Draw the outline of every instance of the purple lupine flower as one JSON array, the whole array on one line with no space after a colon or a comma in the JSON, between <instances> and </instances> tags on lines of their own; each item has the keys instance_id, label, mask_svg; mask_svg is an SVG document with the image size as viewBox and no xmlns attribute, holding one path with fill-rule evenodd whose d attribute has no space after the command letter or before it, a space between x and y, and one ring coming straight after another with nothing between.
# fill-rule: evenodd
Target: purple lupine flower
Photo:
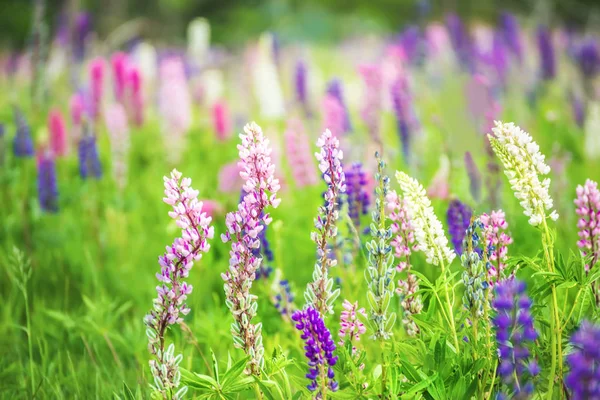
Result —
<instances>
[{"instance_id":1,"label":"purple lupine flower","mask_svg":"<svg viewBox=\"0 0 600 400\"><path fill-rule=\"evenodd\" d=\"M78 145L79 171L82 179L86 179L89 177L93 177L97 179L100 179L102 175L102 169L99 158L97 149L96 138L93 134L88 134L80 138Z\"/></svg>"},{"instance_id":2,"label":"purple lupine flower","mask_svg":"<svg viewBox=\"0 0 600 400\"><path fill-rule=\"evenodd\" d=\"M464 70L470 71L473 67L472 54L472 44L470 36L462 21L458 15L451 13L446 18L446 24L451 43L461 66Z\"/></svg>"},{"instance_id":3,"label":"purple lupine flower","mask_svg":"<svg viewBox=\"0 0 600 400\"><path fill-rule=\"evenodd\" d=\"M570 98L573 116L576 123L579 128L583 128L585 123L585 113L586 115L585 105L581 97L571 92L569 96Z\"/></svg>"},{"instance_id":4,"label":"purple lupine flower","mask_svg":"<svg viewBox=\"0 0 600 400\"><path fill-rule=\"evenodd\" d=\"M394 82L390 88L390 91L394 114L396 118L397 128L401 143L403 156L407 163L410 159L411 131L410 115L411 101L406 78L400 78Z\"/></svg>"},{"instance_id":5,"label":"purple lupine flower","mask_svg":"<svg viewBox=\"0 0 600 400\"><path fill-rule=\"evenodd\" d=\"M512 278L503 282L496 286L496 295L492 304L497 313L493 319L493 323L496 333L500 363L498 371L506 390L500 394L500 398L523 399L529 398L533 392L533 385L531 378L539 374L539 367L537 363L531 356L530 350L538 336L533 325L533 319L530 311L532 302L525 292L525 283Z\"/></svg>"},{"instance_id":6,"label":"purple lupine flower","mask_svg":"<svg viewBox=\"0 0 600 400\"><path fill-rule=\"evenodd\" d=\"M600 398L600 328L594 325L588 321L584 321L578 331L572 335L571 342L574 348L573 352L567 356L567 362L570 367L570 372L565 379L565 384L572 394L571 400L597 399Z\"/></svg>"},{"instance_id":7,"label":"purple lupine flower","mask_svg":"<svg viewBox=\"0 0 600 400\"><path fill-rule=\"evenodd\" d=\"M478 203L481 201L481 195L482 179L481 174L474 161L472 156L470 152L465 153L464 161L466 169L469 179L469 184L470 192L474 200Z\"/></svg>"},{"instance_id":8,"label":"purple lupine flower","mask_svg":"<svg viewBox=\"0 0 600 400\"><path fill-rule=\"evenodd\" d=\"M250 356L248 372L254 375L259 375L263 364L264 349L262 344L261 323L255 324L251 322L257 311L256 297L250 291L258 269L262 262L262 258L255 255L255 249L260 248L261 242L259 235L264 228L271 223L272 219L265 209L270 206L276 208L281 200L276 197L280 187L279 182L275 177L275 167L270 156L272 151L269 141L256 123L248 123L244 129L244 133L240 135L242 143L238 145L241 171L240 176L245 182L242 189L247 193L238 206L238 210L228 213L226 217L227 232L221 235L223 242L231 242L229 269L220 275L225 283L226 303L234 318L231 331L235 347L241 348Z\"/></svg>"},{"instance_id":9,"label":"purple lupine flower","mask_svg":"<svg viewBox=\"0 0 600 400\"><path fill-rule=\"evenodd\" d=\"M500 17L499 27L504 42L508 48L513 54L515 56L519 63L521 63L523 59L523 48L521 40L521 34L519 24L515 16L507 12L503 12Z\"/></svg>"},{"instance_id":10,"label":"purple lupine flower","mask_svg":"<svg viewBox=\"0 0 600 400\"><path fill-rule=\"evenodd\" d=\"M313 274L313 281L308 284L305 296L307 304L317 310L323 316L333 312L333 302L339 294L339 289L333 290L333 281L329 276L329 269L335 266L338 261L330 256L329 242L333 241L337 235L336 223L339 217L338 205L341 194L346 191L345 175L342 166L343 152L339 148L339 140L326 129L317 142L320 151L314 154L319 162L319 168L323 175L323 179L327 185L327 190L324 195L325 204L319 207L319 212L314 221L316 230L311 233L311 239L317 244L317 260Z\"/></svg>"},{"instance_id":11,"label":"purple lupine flower","mask_svg":"<svg viewBox=\"0 0 600 400\"><path fill-rule=\"evenodd\" d=\"M286 316L291 315L294 306L293 304L295 297L292 291L289 283L287 279L281 279L277 284L277 288L276 293L273 297L274 303L275 308L279 311L282 316Z\"/></svg>"},{"instance_id":12,"label":"purple lupine flower","mask_svg":"<svg viewBox=\"0 0 600 400\"><path fill-rule=\"evenodd\" d=\"M318 311L311 307L308 307L304 310L296 311L292 316L292 320L296 322L295 328L302 332L301 338L305 341L305 355L308 359L309 370L306 376L311 382L307 387L310 391L317 392L317 398L325 398L327 391L336 391L338 388L338 383L334 380L335 376L334 372L332 368L337 362L337 356L332 355L336 348L330 333Z\"/></svg>"},{"instance_id":13,"label":"purple lupine flower","mask_svg":"<svg viewBox=\"0 0 600 400\"><path fill-rule=\"evenodd\" d=\"M174 348L172 344L165 351L165 333L172 325L181 323L190 310L185 301L192 290L192 286L183 280L188 277L194 262L199 260L211 248L206 239L213 239L215 229L210 225L211 219L202 211L203 203L198 200L198 191L191 188L191 178L182 178L180 171L172 170L170 177L164 177L165 196L162 200L174 209L168 213L181 230L181 236L176 238L171 245L166 247L166 252L158 259L161 271L155 275L160 283L156 288L158 296L153 300L153 308L144 320L147 327L146 332L149 341L148 350L155 357L149 362L155 385L154 390L160 393L160 398L167 398L167 393L179 400L188 389L184 387L173 393L180 385L179 363L182 355L174 356Z\"/></svg>"},{"instance_id":14,"label":"purple lupine flower","mask_svg":"<svg viewBox=\"0 0 600 400\"><path fill-rule=\"evenodd\" d=\"M502 37L500 32L495 32L493 40L490 58L491 64L495 71L499 82L502 86L506 83L509 67L509 61L507 51L507 47Z\"/></svg>"},{"instance_id":15,"label":"purple lupine flower","mask_svg":"<svg viewBox=\"0 0 600 400\"><path fill-rule=\"evenodd\" d=\"M306 110L307 104L307 67L305 62L301 60L296 62L295 73L295 79L296 99Z\"/></svg>"},{"instance_id":16,"label":"purple lupine flower","mask_svg":"<svg viewBox=\"0 0 600 400\"><path fill-rule=\"evenodd\" d=\"M399 43L403 50L406 57L411 64L416 65L420 65L424 59L423 41L420 29L417 25L408 25L400 35L399 39Z\"/></svg>"},{"instance_id":17,"label":"purple lupine flower","mask_svg":"<svg viewBox=\"0 0 600 400\"><path fill-rule=\"evenodd\" d=\"M587 272L594 266L600 257L600 191L596 182L588 179L583 186L579 184L576 189L577 197L574 202L577 207L576 212L580 218L577 224L579 230L578 234L580 239L577 243L584 256L591 256L591 263L585 266Z\"/></svg>"},{"instance_id":18,"label":"purple lupine flower","mask_svg":"<svg viewBox=\"0 0 600 400\"><path fill-rule=\"evenodd\" d=\"M274 258L269 242L266 235L267 229L266 225L263 230L257 235L260 241L260 247L253 249L253 253L255 257L259 257L263 256L263 262L257 270L256 273L256 279L262 279L260 278L268 279L270 275L273 270L272 265Z\"/></svg>"},{"instance_id":19,"label":"purple lupine flower","mask_svg":"<svg viewBox=\"0 0 600 400\"><path fill-rule=\"evenodd\" d=\"M348 213L357 231L360 231L360 216L368 214L368 208L370 203L369 194L366 188L367 184L367 175L361 163L352 163L351 167L345 170L346 186L346 199L348 206Z\"/></svg>"},{"instance_id":20,"label":"purple lupine flower","mask_svg":"<svg viewBox=\"0 0 600 400\"><path fill-rule=\"evenodd\" d=\"M37 166L37 174L38 196L40 207L43 211L54 213L58 212L58 189L57 182L55 161L53 153L47 150L43 150L38 153Z\"/></svg>"},{"instance_id":21,"label":"purple lupine flower","mask_svg":"<svg viewBox=\"0 0 600 400\"><path fill-rule=\"evenodd\" d=\"M334 79L328 82L326 93L335 98L344 111L344 133L352 132L352 127L350 118L349 111L344 100L344 98L341 79ZM336 132L336 134L340 134L343 132Z\"/></svg>"},{"instance_id":22,"label":"purple lupine flower","mask_svg":"<svg viewBox=\"0 0 600 400\"><path fill-rule=\"evenodd\" d=\"M20 109L14 106L13 111L16 128L16 132L13 143L13 150L16 157L32 157L34 153L33 141L31 135L31 129Z\"/></svg>"},{"instance_id":23,"label":"purple lupine flower","mask_svg":"<svg viewBox=\"0 0 600 400\"><path fill-rule=\"evenodd\" d=\"M544 26L539 26L537 33L537 42L540 60L540 66L541 78L544 80L550 80L554 78L556 74L556 63L554 46L552 42L552 35L550 30Z\"/></svg>"},{"instance_id":24,"label":"purple lupine flower","mask_svg":"<svg viewBox=\"0 0 600 400\"><path fill-rule=\"evenodd\" d=\"M600 71L600 51L597 42L590 38L583 42L577 52L576 57L580 72L585 79L593 79Z\"/></svg>"},{"instance_id":25,"label":"purple lupine flower","mask_svg":"<svg viewBox=\"0 0 600 400\"><path fill-rule=\"evenodd\" d=\"M462 254L463 248L462 248L466 230L469 227L472 214L471 208L457 199L455 199L450 202L447 212L448 229L454 248L459 255Z\"/></svg>"},{"instance_id":26,"label":"purple lupine flower","mask_svg":"<svg viewBox=\"0 0 600 400\"><path fill-rule=\"evenodd\" d=\"M91 32L91 18L90 14L82 12L76 16L74 31L73 44L73 56L77 62L81 62L85 58L86 44L88 36Z\"/></svg>"}]
</instances>

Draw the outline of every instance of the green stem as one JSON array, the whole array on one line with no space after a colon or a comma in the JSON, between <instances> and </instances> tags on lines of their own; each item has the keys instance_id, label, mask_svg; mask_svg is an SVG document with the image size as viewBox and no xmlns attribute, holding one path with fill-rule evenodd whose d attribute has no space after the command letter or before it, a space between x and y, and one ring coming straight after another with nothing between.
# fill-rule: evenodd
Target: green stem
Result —
<instances>
[{"instance_id":1,"label":"green stem","mask_svg":"<svg viewBox=\"0 0 600 400\"><path fill-rule=\"evenodd\" d=\"M453 307L448 294L447 288L444 292L448 308L448 317L451 329L453 333L454 344L457 353L459 349L459 345L458 338L455 326L453 311ZM446 270L443 258L440 256L440 262L442 273L443 278L446 282L447 275L446 277Z\"/></svg>"},{"instance_id":2,"label":"green stem","mask_svg":"<svg viewBox=\"0 0 600 400\"><path fill-rule=\"evenodd\" d=\"M22 288L24 297L25 305L26 318L27 330L28 343L29 361L30 377L31 391L31 396L34 397L35 385L34 375L33 354L33 348L31 334L31 318L29 308L29 303L26 285Z\"/></svg>"},{"instance_id":3,"label":"green stem","mask_svg":"<svg viewBox=\"0 0 600 400\"><path fill-rule=\"evenodd\" d=\"M385 344L383 340L381 338L380 342L382 354L382 365L381 386L381 395L382 399L386 399L386 394L387 368L385 358Z\"/></svg>"}]
</instances>

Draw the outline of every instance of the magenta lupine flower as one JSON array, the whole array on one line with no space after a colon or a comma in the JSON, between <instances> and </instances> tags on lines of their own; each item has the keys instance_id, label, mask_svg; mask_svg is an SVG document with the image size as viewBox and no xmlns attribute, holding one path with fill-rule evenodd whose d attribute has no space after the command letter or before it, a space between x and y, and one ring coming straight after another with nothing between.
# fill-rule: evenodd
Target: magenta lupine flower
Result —
<instances>
[{"instance_id":1,"label":"magenta lupine flower","mask_svg":"<svg viewBox=\"0 0 600 400\"><path fill-rule=\"evenodd\" d=\"M119 102L123 102L127 80L128 56L122 52L118 52L113 54L111 58L112 75L113 79L114 94L115 100Z\"/></svg>"},{"instance_id":2,"label":"magenta lupine flower","mask_svg":"<svg viewBox=\"0 0 600 400\"><path fill-rule=\"evenodd\" d=\"M368 65L364 65L359 68L359 72L363 79L365 86L365 91L363 107L361 111L361 115L367 127L372 140L377 143L381 143L380 130L380 120L382 105L382 93L383 81L382 72L380 66L375 64Z\"/></svg>"},{"instance_id":3,"label":"magenta lupine flower","mask_svg":"<svg viewBox=\"0 0 600 400\"><path fill-rule=\"evenodd\" d=\"M357 349L353 346L360 340L360 336L366 332L366 327L357 316L360 315L366 318L367 316L364 308L358 308L358 302L351 303L347 300L344 300L343 305L344 310L342 311L340 316L339 345L344 346L346 342L352 344L352 354L355 354Z\"/></svg>"},{"instance_id":4,"label":"magenta lupine flower","mask_svg":"<svg viewBox=\"0 0 600 400\"><path fill-rule=\"evenodd\" d=\"M126 102L129 113L134 124L139 127L143 124L144 118L144 104L142 78L141 72L137 66L130 65L127 72L126 89Z\"/></svg>"},{"instance_id":5,"label":"magenta lupine flower","mask_svg":"<svg viewBox=\"0 0 600 400\"><path fill-rule=\"evenodd\" d=\"M214 228L210 226L211 219L202 210L203 204L197 200L198 191L191 188L191 178L182 178L180 171L172 170L170 177L164 177L165 195L163 201L174 209L168 215L174 219L181 230L181 236L176 238L172 245L166 247L166 252L159 257L160 271L156 276L160 283L157 287L158 296L153 302L153 308L144 320L147 327L146 332L149 342L149 351L154 356L150 363L150 367L154 380L154 389L164 398L181 398L187 389L182 388L175 392L180 384L180 374L178 365L182 358L181 354L175 357L173 344L165 350L165 333L172 325L181 323L190 310L185 301L192 290L192 286L183 280L188 277L194 262L199 260L211 248L207 241L213 238Z\"/></svg>"},{"instance_id":6,"label":"magenta lupine flower","mask_svg":"<svg viewBox=\"0 0 600 400\"><path fill-rule=\"evenodd\" d=\"M411 224L410 217L404 200L398 194L393 190L388 193L386 205L389 212L388 218L392 221L391 229L394 236L391 242L394 252L394 257L398 262L397 269L399 273L410 268L410 257L413 251L417 251L417 245L414 236L414 230Z\"/></svg>"},{"instance_id":7,"label":"magenta lupine flower","mask_svg":"<svg viewBox=\"0 0 600 400\"><path fill-rule=\"evenodd\" d=\"M52 109L49 114L48 119L49 142L50 148L55 156L61 157L67 155L68 141L65 121L62 115L58 109Z\"/></svg>"},{"instance_id":8,"label":"magenta lupine flower","mask_svg":"<svg viewBox=\"0 0 600 400\"><path fill-rule=\"evenodd\" d=\"M483 225L482 232L484 245L487 250L488 260L490 264L487 269L488 279L492 285L505 279L504 273L505 263L507 257L508 247L513 241L512 237L505 231L508 229L508 224L505 218L505 214L502 210L492 211L489 215L485 213L478 218Z\"/></svg>"},{"instance_id":9,"label":"magenta lupine flower","mask_svg":"<svg viewBox=\"0 0 600 400\"><path fill-rule=\"evenodd\" d=\"M338 384L334 379L335 376L332 368L337 362L337 356L332 355L336 348L330 332L326 326L319 312L311 307L309 307L304 310L296 311L292 316L292 320L296 323L295 327L302 332L301 338L305 341L305 355L308 359L309 371L305 376L312 382L306 387L313 392L317 392L316 399L325 398L327 390L336 391L338 388Z\"/></svg>"},{"instance_id":10,"label":"magenta lupine flower","mask_svg":"<svg viewBox=\"0 0 600 400\"><path fill-rule=\"evenodd\" d=\"M109 135L111 146L113 175L118 186L122 191L124 189L127 181L128 161L129 145L130 147L129 129L126 111L120 103L115 103L107 107L105 114L105 122Z\"/></svg>"},{"instance_id":11,"label":"magenta lupine flower","mask_svg":"<svg viewBox=\"0 0 600 400\"><path fill-rule=\"evenodd\" d=\"M331 131L334 136L341 136L345 131L345 110L336 97L328 94L324 97L322 106L323 112L323 130L327 129Z\"/></svg>"},{"instance_id":12,"label":"magenta lupine flower","mask_svg":"<svg viewBox=\"0 0 600 400\"><path fill-rule=\"evenodd\" d=\"M214 130L219 141L224 141L230 138L232 133L232 126L231 119L229 114L229 110L225 101L217 101L213 106L212 110L213 122Z\"/></svg>"},{"instance_id":13,"label":"magenta lupine flower","mask_svg":"<svg viewBox=\"0 0 600 400\"><path fill-rule=\"evenodd\" d=\"M316 230L311 233L311 239L317 244L317 260L313 274L313 282L309 283L305 295L305 299L308 305L316 309L324 318L326 314L333 313L333 303L339 294L339 288L333 291L333 279L329 277L329 269L335 266L338 261L330 256L330 249L328 243L333 241L337 234L336 222L339 216L339 205L340 195L346 191L345 177L341 162L344 153L339 148L339 140L327 129L317 141L317 145L321 150L314 154L319 162L319 168L323 175L323 179L327 185L327 190L324 194L324 204L319 207L319 213L314 222Z\"/></svg>"},{"instance_id":14,"label":"magenta lupine flower","mask_svg":"<svg viewBox=\"0 0 600 400\"><path fill-rule=\"evenodd\" d=\"M288 122L288 126L284 134L287 157L295 183L297 188L302 188L306 186L311 186L317 184L319 180L312 156L310 146L309 139L300 120L293 119Z\"/></svg>"},{"instance_id":15,"label":"magenta lupine flower","mask_svg":"<svg viewBox=\"0 0 600 400\"><path fill-rule=\"evenodd\" d=\"M102 106L102 101L104 89L105 63L104 59L97 57L90 62L89 70L90 84L90 109L91 115L96 121L100 114Z\"/></svg>"},{"instance_id":16,"label":"magenta lupine flower","mask_svg":"<svg viewBox=\"0 0 600 400\"><path fill-rule=\"evenodd\" d=\"M228 271L221 274L224 284L227 305L235 318L231 328L235 347L241 348L250 356L249 372L254 375L259 375L263 362L264 349L262 344L261 323L255 325L251 322L257 310L256 296L250 293L252 285L262 261L261 257L256 255L256 250L260 248L259 234L272 220L266 210L270 206L276 208L281 200L275 196L280 188L279 182L275 177L275 166L270 159L271 149L269 141L264 135L260 127L253 122L244 127L244 134L240 135L242 142L238 147L241 167L240 175L245 181L243 188L246 194L238 206L238 210L227 214L226 218L227 232L221 235L223 242L231 242L230 265Z\"/></svg>"},{"instance_id":17,"label":"magenta lupine flower","mask_svg":"<svg viewBox=\"0 0 600 400\"><path fill-rule=\"evenodd\" d=\"M579 184L576 189L577 197L574 202L576 206L576 213L580 218L577 225L579 232L578 234L580 239L577 244L584 256L592 256L591 263L586 265L586 272L595 265L600 255L600 191L598 190L597 183L588 179L583 186Z\"/></svg>"},{"instance_id":18,"label":"magenta lupine flower","mask_svg":"<svg viewBox=\"0 0 600 400\"><path fill-rule=\"evenodd\" d=\"M223 212L223 206L218 202L214 200L201 200L203 204L202 212L206 213L206 215L212 218L216 215L221 215Z\"/></svg>"}]
</instances>

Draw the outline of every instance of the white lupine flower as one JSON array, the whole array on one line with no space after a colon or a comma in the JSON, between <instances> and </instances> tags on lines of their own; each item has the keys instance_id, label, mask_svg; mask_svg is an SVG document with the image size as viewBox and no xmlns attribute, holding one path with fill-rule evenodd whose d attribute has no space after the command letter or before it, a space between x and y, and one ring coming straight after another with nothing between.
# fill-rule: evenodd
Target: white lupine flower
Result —
<instances>
[{"instance_id":1,"label":"white lupine flower","mask_svg":"<svg viewBox=\"0 0 600 400\"><path fill-rule=\"evenodd\" d=\"M492 148L504 166L506 175L517 198L524 209L524 214L529 217L529 223L533 226L539 226L548 214L552 220L558 219L558 213L553 209L553 201L549 194L550 178L539 179L550 173L550 168L545 162L545 156L539 151L539 147L530 135L511 123L503 123L495 120L495 126L492 130L494 135L488 135Z\"/></svg>"},{"instance_id":2,"label":"white lupine flower","mask_svg":"<svg viewBox=\"0 0 600 400\"><path fill-rule=\"evenodd\" d=\"M444 262L451 263L457 254L448 246L448 242L442 225L436 216L430 201L423 186L415 179L402 172L396 171L396 177L403 192L408 212L410 216L414 231L415 238L418 244L418 249L424 252L428 263L435 265L439 265Z\"/></svg>"}]
</instances>

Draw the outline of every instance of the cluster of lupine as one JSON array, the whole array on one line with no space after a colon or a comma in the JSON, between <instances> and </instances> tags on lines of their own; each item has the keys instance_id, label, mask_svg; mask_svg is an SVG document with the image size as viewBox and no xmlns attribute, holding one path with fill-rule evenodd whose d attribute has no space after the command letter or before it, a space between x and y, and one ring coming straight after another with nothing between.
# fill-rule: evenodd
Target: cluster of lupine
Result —
<instances>
[{"instance_id":1,"label":"cluster of lupine","mask_svg":"<svg viewBox=\"0 0 600 400\"><path fill-rule=\"evenodd\" d=\"M466 230L462 246L464 251L460 257L462 265L465 269L462 276L463 283L465 287L465 292L463 295L463 305L472 315L473 319L480 318L483 316L485 303L487 299L485 292L488 286L486 272L486 266L478 251L480 238L477 230L483 229L483 225L478 218L470 224Z\"/></svg>"},{"instance_id":2,"label":"cluster of lupine","mask_svg":"<svg viewBox=\"0 0 600 400\"><path fill-rule=\"evenodd\" d=\"M257 311L256 296L249 293L263 258L256 256L254 250L260 247L259 234L272 220L266 211L267 207L277 207L281 201L276 196L280 186L278 180L274 178L275 167L270 158L271 148L260 127L254 123L249 123L244 129L245 134L240 135L242 142L238 147L241 167L240 175L245 181L243 189L246 193L236 211L228 213L226 218L227 232L221 235L223 242L231 242L230 263L229 270L222 274L227 305L234 317L231 329L235 346L242 349L250 356L249 365L250 372L255 375L259 375L263 362L264 351L261 333L262 323L255 324L251 322Z\"/></svg>"},{"instance_id":3,"label":"cluster of lupine","mask_svg":"<svg viewBox=\"0 0 600 400\"><path fill-rule=\"evenodd\" d=\"M471 221L472 211L468 205L463 203L459 199L455 199L450 202L447 213L448 229L454 249L460 256L463 252L464 247L463 242L465 237L465 233Z\"/></svg>"},{"instance_id":4,"label":"cluster of lupine","mask_svg":"<svg viewBox=\"0 0 600 400\"><path fill-rule=\"evenodd\" d=\"M572 393L572 400L595 399L600 397L600 328L587 321L584 321L578 331L572 336L571 341L574 348L573 352L567 356L567 361L570 367L570 373L566 376L565 383Z\"/></svg>"},{"instance_id":5,"label":"cluster of lupine","mask_svg":"<svg viewBox=\"0 0 600 400\"><path fill-rule=\"evenodd\" d=\"M280 280L276 280L274 285L276 285L275 294L273 297L274 307L279 311L282 316L290 316L294 308L294 304L293 304L295 297L291 290L290 283L285 279Z\"/></svg>"},{"instance_id":6,"label":"cluster of lupine","mask_svg":"<svg viewBox=\"0 0 600 400\"><path fill-rule=\"evenodd\" d=\"M176 220L177 225L181 230L181 236L175 239L172 245L166 247L166 252L158 259L161 271L155 275L160 283L156 288L158 295L153 302L153 308L144 319L147 328L146 332L149 342L148 348L154 358L149 362L154 381L154 389L161 394L161 397L179 399L186 393L187 387L179 388L180 376L178 365L183 356L174 356L174 348L172 344L165 350L165 334L170 326L181 323L190 310L185 302L193 287L183 280L188 277L194 262L199 260L211 248L207 240L213 238L214 229L210 224L211 220L202 210L203 204L197 200L198 191L191 188L191 178L182 178L180 171L172 170L170 177L164 177L165 195L164 202L174 209L168 213L170 217Z\"/></svg>"},{"instance_id":7,"label":"cluster of lupine","mask_svg":"<svg viewBox=\"0 0 600 400\"><path fill-rule=\"evenodd\" d=\"M578 234L580 239L577 244L582 251L583 255L591 258L590 262L586 264L586 270L595 265L600 255L600 191L598 190L597 183L588 179L583 186L579 185L576 190L577 197L574 202L576 206L576 213L580 218L577 224L579 230Z\"/></svg>"},{"instance_id":8,"label":"cluster of lupine","mask_svg":"<svg viewBox=\"0 0 600 400\"><path fill-rule=\"evenodd\" d=\"M360 217L367 214L370 203L369 194L366 189L367 183L367 174L361 163L353 163L350 167L345 170L346 184L346 201L348 205L348 214L352 220L357 231L360 231Z\"/></svg>"},{"instance_id":9,"label":"cluster of lupine","mask_svg":"<svg viewBox=\"0 0 600 400\"><path fill-rule=\"evenodd\" d=\"M484 242L484 251L487 258L487 275L489 283L493 285L494 283L506 278L505 273L505 262L507 258L508 251L508 247L513 241L512 237L505 231L508 229L508 224L505 218L505 213L501 210L493 211L489 214L484 213L478 218L482 225L482 238Z\"/></svg>"},{"instance_id":10,"label":"cluster of lupine","mask_svg":"<svg viewBox=\"0 0 600 400\"><path fill-rule=\"evenodd\" d=\"M284 134L287 154L295 183L298 188L315 185L318 181L318 177L314 166L308 136L304 130L301 121L297 120L291 120Z\"/></svg>"},{"instance_id":11,"label":"cluster of lupine","mask_svg":"<svg viewBox=\"0 0 600 400\"><path fill-rule=\"evenodd\" d=\"M366 318L367 316L364 308L358 308L358 302L351 303L349 300L344 300L343 305L343 310L340 315L339 345L343 346L348 342L351 346L352 355L357 355L357 349L355 346L356 342L360 341L360 336L366 332L366 328L359 318L359 315Z\"/></svg>"}]
</instances>

